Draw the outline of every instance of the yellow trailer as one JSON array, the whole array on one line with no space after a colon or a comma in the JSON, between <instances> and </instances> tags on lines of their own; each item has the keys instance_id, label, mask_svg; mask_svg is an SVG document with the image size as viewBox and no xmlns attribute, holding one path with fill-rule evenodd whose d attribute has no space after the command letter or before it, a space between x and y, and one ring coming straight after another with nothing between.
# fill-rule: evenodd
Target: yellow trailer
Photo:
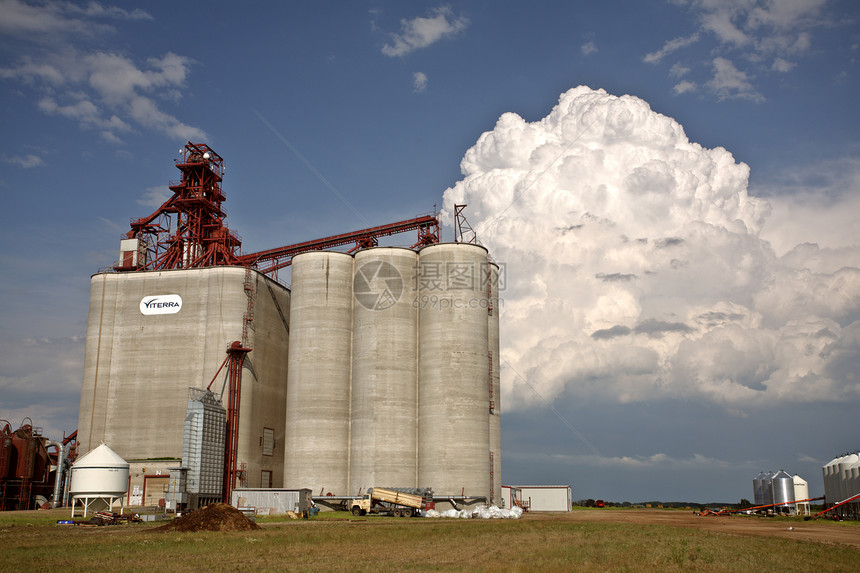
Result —
<instances>
[{"instance_id":1,"label":"yellow trailer","mask_svg":"<svg viewBox=\"0 0 860 573\"><path fill-rule=\"evenodd\" d=\"M420 510L433 509L435 505L432 500L432 491L427 489L424 495L413 494L391 489L376 487L370 489L360 498L353 499L350 504L351 511L355 516L365 515L371 513L393 515L399 517L410 517L419 514Z\"/></svg>"}]
</instances>

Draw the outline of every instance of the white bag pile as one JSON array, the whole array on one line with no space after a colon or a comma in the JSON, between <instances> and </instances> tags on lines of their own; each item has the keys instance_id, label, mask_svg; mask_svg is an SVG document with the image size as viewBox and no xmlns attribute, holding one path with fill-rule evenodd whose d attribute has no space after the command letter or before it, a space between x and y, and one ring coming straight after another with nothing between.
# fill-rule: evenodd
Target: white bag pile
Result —
<instances>
[{"instance_id":1,"label":"white bag pile","mask_svg":"<svg viewBox=\"0 0 860 573\"><path fill-rule=\"evenodd\" d=\"M451 509L441 512L434 510L428 510L425 516L429 518L491 519L516 519L520 518L523 512L521 508L517 507L509 509L501 509L494 505L489 506L478 506L473 509L457 510Z\"/></svg>"}]
</instances>

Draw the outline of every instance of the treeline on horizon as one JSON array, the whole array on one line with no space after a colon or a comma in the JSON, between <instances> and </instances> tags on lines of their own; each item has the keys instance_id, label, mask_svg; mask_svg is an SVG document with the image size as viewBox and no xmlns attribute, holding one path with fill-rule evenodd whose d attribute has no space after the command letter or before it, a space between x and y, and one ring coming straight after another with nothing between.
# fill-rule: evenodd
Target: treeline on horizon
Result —
<instances>
[{"instance_id":1,"label":"treeline on horizon","mask_svg":"<svg viewBox=\"0 0 860 573\"><path fill-rule=\"evenodd\" d=\"M585 499L581 499L573 502L573 507L600 507L599 502L603 501L604 507L643 508L649 507L652 508L690 509L713 508L722 508L743 509L753 507L753 505L748 499L742 499L738 502L713 502L701 503L697 502L675 501L666 502L657 500L643 501L634 503L629 501L617 502L607 500Z\"/></svg>"}]
</instances>

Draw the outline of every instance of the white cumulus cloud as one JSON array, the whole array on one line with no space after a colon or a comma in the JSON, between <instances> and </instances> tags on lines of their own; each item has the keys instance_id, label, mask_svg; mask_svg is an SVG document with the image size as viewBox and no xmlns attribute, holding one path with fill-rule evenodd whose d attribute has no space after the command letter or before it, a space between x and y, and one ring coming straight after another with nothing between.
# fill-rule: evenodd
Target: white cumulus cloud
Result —
<instances>
[{"instance_id":1,"label":"white cumulus cloud","mask_svg":"<svg viewBox=\"0 0 860 573\"><path fill-rule=\"evenodd\" d=\"M508 112L467 151L460 165L464 178L444 193L444 207L449 218L454 204L468 204L468 217L480 240L507 269L507 288L502 292L503 350L503 407L515 409L536 400L532 391L516 379L519 372L542 397L551 400L562 395L627 403L669 398L705 400L729 409L791 402L857 400L860 394L856 365L860 351L860 247L831 248L802 244L780 257L761 235L772 209L768 202L748 194L749 168L722 148L707 149L688 139L681 124L651 110L647 103L633 96L616 96L582 86L564 93L547 117L532 123Z\"/></svg>"}]
</instances>

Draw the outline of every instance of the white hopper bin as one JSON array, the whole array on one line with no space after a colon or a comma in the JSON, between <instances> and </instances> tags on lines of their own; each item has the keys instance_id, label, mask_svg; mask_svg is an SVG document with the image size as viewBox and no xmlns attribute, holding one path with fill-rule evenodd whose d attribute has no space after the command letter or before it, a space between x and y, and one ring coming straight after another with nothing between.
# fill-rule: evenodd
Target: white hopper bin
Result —
<instances>
[{"instance_id":1,"label":"white hopper bin","mask_svg":"<svg viewBox=\"0 0 860 573\"><path fill-rule=\"evenodd\" d=\"M72 497L72 517L74 517L76 501L81 500L83 507L83 516L86 517L88 511L112 510L115 503L119 502L121 514L123 510L123 499L128 490L129 472L129 464L120 456L103 443L77 460L71 468L71 477L70 492Z\"/></svg>"}]
</instances>

